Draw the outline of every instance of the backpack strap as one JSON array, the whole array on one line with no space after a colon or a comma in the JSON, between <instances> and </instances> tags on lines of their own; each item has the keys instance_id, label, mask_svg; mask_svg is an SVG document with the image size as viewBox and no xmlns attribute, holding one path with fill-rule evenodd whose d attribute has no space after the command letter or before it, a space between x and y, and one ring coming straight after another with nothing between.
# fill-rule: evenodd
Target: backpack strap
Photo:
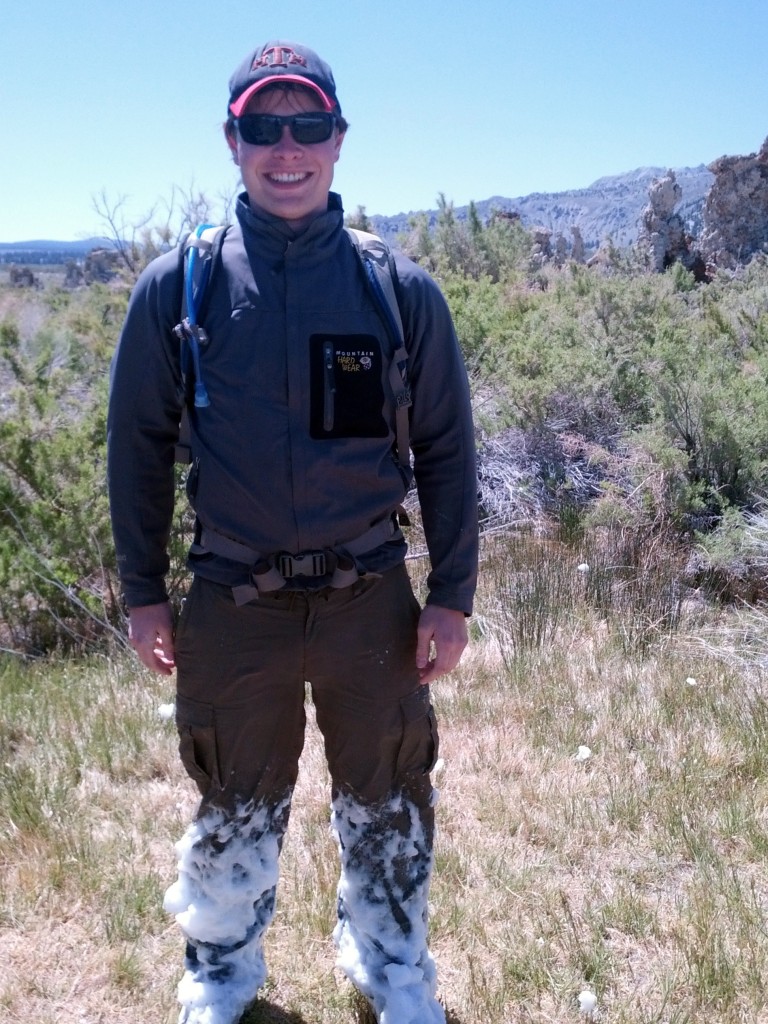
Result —
<instances>
[{"instance_id":1,"label":"backpack strap","mask_svg":"<svg viewBox=\"0 0 768 1024\"><path fill-rule=\"evenodd\" d=\"M366 282L393 342L394 354L390 361L389 378L395 402L396 445L400 464L410 471L410 428L408 411L413 403L408 378L408 358L401 315L395 287L397 276L391 251L384 241L376 235L350 228L345 228L360 261ZM208 342L208 336L199 322L205 299L220 253L227 226L203 224L190 233L180 250L180 268L182 275L181 320L174 328L181 345L180 363L185 394L189 392L189 377L193 380L194 406L199 409L208 406L210 402L201 373L200 351ZM183 407L176 453L176 462L189 463L191 458L191 445L187 403Z\"/></svg>"},{"instance_id":2,"label":"backpack strap","mask_svg":"<svg viewBox=\"0 0 768 1024\"><path fill-rule=\"evenodd\" d=\"M390 363L389 378L395 400L396 443L399 461L404 468L410 470L410 453L409 448L410 428L408 411L412 404L412 397L408 379L408 357L401 314L395 286L397 275L390 247L378 236L352 228L345 228L360 259L368 287L383 318L394 345L394 355Z\"/></svg>"},{"instance_id":3,"label":"backpack strap","mask_svg":"<svg viewBox=\"0 0 768 1024\"><path fill-rule=\"evenodd\" d=\"M200 359L200 349L210 341L204 329L198 322L210 282L217 263L227 226L202 224L189 234L185 242L180 248L180 272L182 276L181 307L181 318L174 331L180 342L180 363L185 396L189 393L189 379L191 374L194 390L194 405L198 408L205 408L211 403L201 374ZM188 464L191 459L191 448L188 406L185 401L180 422L179 439L176 446L175 461Z\"/></svg>"}]
</instances>

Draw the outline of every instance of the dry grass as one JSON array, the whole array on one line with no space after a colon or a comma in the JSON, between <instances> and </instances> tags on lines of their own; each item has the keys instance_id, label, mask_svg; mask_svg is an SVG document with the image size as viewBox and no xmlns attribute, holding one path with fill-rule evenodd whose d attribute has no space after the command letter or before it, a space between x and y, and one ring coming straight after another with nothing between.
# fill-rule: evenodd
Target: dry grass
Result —
<instances>
[{"instance_id":1,"label":"dry grass","mask_svg":"<svg viewBox=\"0 0 768 1024\"><path fill-rule=\"evenodd\" d=\"M684 617L640 651L627 650L620 623L588 604L581 581L551 637L527 649L490 624L500 622L498 587L481 596L479 621L486 624L460 670L434 688L443 745L435 780L441 792L432 911L432 941L450 1024L540 1024L583 1020L576 995L587 987L599 998L593 1020L614 1024L742 1024L768 1021L768 867L768 720L761 669L714 657L712 643L698 649L690 642L701 623ZM175 1021L175 984L181 961L181 938L159 906L174 869L172 843L183 831L194 809L194 792L176 761L174 728L157 715L158 705L172 699L167 683L137 673L129 662L23 668L9 662L0 676L0 1021L16 1024L118 1024ZM366 1024L365 1010L335 969L331 935L337 856L328 828L329 789L319 736L311 722L284 856L279 904L267 951L272 973L263 1001L245 1018L248 1024Z\"/></svg>"}]
</instances>

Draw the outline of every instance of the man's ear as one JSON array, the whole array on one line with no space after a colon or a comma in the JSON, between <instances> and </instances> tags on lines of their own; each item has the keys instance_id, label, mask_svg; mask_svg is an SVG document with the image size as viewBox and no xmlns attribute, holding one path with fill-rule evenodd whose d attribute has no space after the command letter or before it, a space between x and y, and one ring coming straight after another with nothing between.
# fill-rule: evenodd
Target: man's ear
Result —
<instances>
[{"instance_id":1,"label":"man's ear","mask_svg":"<svg viewBox=\"0 0 768 1024\"><path fill-rule=\"evenodd\" d=\"M226 121L223 126L224 134L234 162L238 167L239 165L237 131L234 125L231 121Z\"/></svg>"},{"instance_id":2,"label":"man's ear","mask_svg":"<svg viewBox=\"0 0 768 1024\"><path fill-rule=\"evenodd\" d=\"M335 160L337 161L339 158L341 150L346 134L345 132L337 132L335 143Z\"/></svg>"}]
</instances>

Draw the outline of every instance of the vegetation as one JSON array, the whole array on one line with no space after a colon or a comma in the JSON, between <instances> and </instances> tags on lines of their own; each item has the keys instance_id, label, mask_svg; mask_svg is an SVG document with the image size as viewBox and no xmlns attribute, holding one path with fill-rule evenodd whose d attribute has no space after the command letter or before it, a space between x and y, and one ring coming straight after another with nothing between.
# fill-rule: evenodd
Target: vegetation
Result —
<instances>
[{"instance_id":1,"label":"vegetation","mask_svg":"<svg viewBox=\"0 0 768 1024\"><path fill-rule=\"evenodd\" d=\"M736 274L722 274L709 284L697 284L681 266L653 276L615 252L608 267L532 265L530 238L517 220L498 215L484 226L471 206L468 220L459 222L450 203L440 196L437 223L430 229L423 218L415 220L403 246L439 278L451 307L470 374L481 437L481 513L490 529L521 522L541 530L567 520L576 532L615 525L691 553L692 585L715 584L720 597L733 597L720 533L732 547L743 515L758 512L765 497L768 450L768 262L760 257ZM108 366L131 283L111 283L70 291L51 284L20 302L18 290L0 290L0 373L5 393L0 434L0 608L4 647L34 655L92 644L121 625L104 489L104 417ZM168 222L142 242L132 239L130 262L139 265L171 231ZM174 588L183 581L184 520L182 508L174 542ZM762 595L759 569L736 591ZM102 196L109 223L118 224L119 203L110 208ZM194 198L197 208L205 201L192 195L183 204L185 224ZM705 554L711 547L719 552L716 570ZM363 207L352 220L368 224Z\"/></svg>"},{"instance_id":2,"label":"vegetation","mask_svg":"<svg viewBox=\"0 0 768 1024\"><path fill-rule=\"evenodd\" d=\"M498 537L486 546L472 647L460 670L433 688L443 744L434 780L441 792L431 915L432 939L450 1024L542 1024L579 1019L577 994L588 989L598 998L594 1020L612 1024L739 1024L763 1019L768 962L764 899L768 878L764 821L768 811L765 670L740 642L738 659L715 647L716 637L737 639L736 620L702 642L706 613L697 605L676 603L669 573L654 573L647 553L642 588L607 576L627 550L596 550L543 538ZM174 879L173 845L194 814L196 792L177 761L175 728L168 718L173 683L116 657L24 663L8 657L0 665L0 1016L10 1024L152 1020L172 1024L183 949L181 936L161 908L163 891ZM263 997L243 1024L372 1024L350 987L335 970L330 933L334 924L337 853L328 829L329 784L311 706L308 737L283 858L277 917L266 944L271 975ZM418 584L424 564L409 563Z\"/></svg>"},{"instance_id":3,"label":"vegetation","mask_svg":"<svg viewBox=\"0 0 768 1024\"><path fill-rule=\"evenodd\" d=\"M470 651L461 668L433 690L442 734L440 825L431 930L450 1024L517 1024L579 1018L579 991L596 993L594 1020L610 1024L740 1024L763 1019L768 962L765 920L766 717L768 538L766 491L768 447L768 261L762 259L701 285L679 266L652 276L615 251L603 267L533 263L530 238L515 219L460 220L443 196L435 226L416 219L403 246L437 276L450 304L470 374L479 431L483 567ZM43 289L26 293L0 284L0 642L0 958L0 1016L10 1022L172 1020L182 942L161 910L161 893L173 878L172 846L193 814L195 795L178 762L168 708L172 683L143 672L125 651L104 487L104 422L108 365L131 285L116 283L66 291L51 276ZM283 863L283 887L267 955L273 972L265 996L244 1024L367 1021L366 1012L334 970L331 946L337 856L327 829L328 789L321 742L311 727ZM180 501L171 586L182 593L186 521ZM417 589L423 585L422 543L414 526L410 567Z\"/></svg>"}]
</instances>

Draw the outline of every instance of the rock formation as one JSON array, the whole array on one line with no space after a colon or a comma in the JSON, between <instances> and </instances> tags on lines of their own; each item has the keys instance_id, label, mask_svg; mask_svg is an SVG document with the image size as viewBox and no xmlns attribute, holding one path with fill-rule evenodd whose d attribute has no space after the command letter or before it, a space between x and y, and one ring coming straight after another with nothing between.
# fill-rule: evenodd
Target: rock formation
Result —
<instances>
[{"instance_id":1,"label":"rock formation","mask_svg":"<svg viewBox=\"0 0 768 1024\"><path fill-rule=\"evenodd\" d=\"M723 156L709 165L709 170L716 176L705 201L703 216L704 226L697 245L708 266L730 267L746 262L756 253L768 251L768 137L758 153L745 156Z\"/></svg>"},{"instance_id":2,"label":"rock formation","mask_svg":"<svg viewBox=\"0 0 768 1024\"><path fill-rule=\"evenodd\" d=\"M91 250L86 256L83 269L84 280L87 285L96 282L104 283L111 280L117 275L120 264L120 254L114 249L96 248Z\"/></svg>"},{"instance_id":3,"label":"rock formation","mask_svg":"<svg viewBox=\"0 0 768 1024\"><path fill-rule=\"evenodd\" d=\"M649 202L642 212L640 223L640 231L636 247L646 266L654 272L662 272L674 262L679 261L686 265L692 263L693 258L690 252L689 243L681 217L674 212L682 197L682 190L676 179L675 172L669 169L664 176L653 180L649 188Z\"/></svg>"},{"instance_id":4,"label":"rock formation","mask_svg":"<svg viewBox=\"0 0 768 1024\"><path fill-rule=\"evenodd\" d=\"M577 263L585 263L585 246L580 228L574 224L571 228L572 238L572 260Z\"/></svg>"},{"instance_id":5,"label":"rock formation","mask_svg":"<svg viewBox=\"0 0 768 1024\"><path fill-rule=\"evenodd\" d=\"M20 267L13 265L10 267L9 276L10 284L16 287L22 288L27 287L39 287L40 283L30 268L25 266Z\"/></svg>"},{"instance_id":6,"label":"rock formation","mask_svg":"<svg viewBox=\"0 0 768 1024\"><path fill-rule=\"evenodd\" d=\"M567 240L562 232L554 232L554 246L552 239L553 231L547 228L539 227L532 229L530 233L532 240L530 256L531 268L536 269L551 263L561 269L569 260L574 262L581 263L585 262L585 246L578 226L572 226L571 231L573 238L570 247Z\"/></svg>"},{"instance_id":7,"label":"rock formation","mask_svg":"<svg viewBox=\"0 0 768 1024\"><path fill-rule=\"evenodd\" d=\"M538 268L550 262L553 256L551 244L551 237L552 233L549 229L542 227L538 227L531 230L532 240L532 244L530 256L530 260L532 268Z\"/></svg>"}]
</instances>

